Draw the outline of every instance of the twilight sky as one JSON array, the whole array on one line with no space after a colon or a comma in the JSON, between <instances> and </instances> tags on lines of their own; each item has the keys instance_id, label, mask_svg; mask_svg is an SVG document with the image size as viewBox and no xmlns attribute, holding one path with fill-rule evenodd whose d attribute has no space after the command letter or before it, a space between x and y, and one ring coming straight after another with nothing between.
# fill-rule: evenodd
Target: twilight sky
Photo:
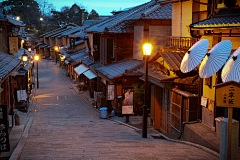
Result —
<instances>
[{"instance_id":1,"label":"twilight sky","mask_svg":"<svg viewBox=\"0 0 240 160\"><path fill-rule=\"evenodd\" d=\"M71 7L74 3L83 5L87 10L90 14L90 12L92 9L96 10L99 15L112 15L110 12L114 10L120 10L120 8L122 9L139 5L151 1L149 0L88 0L84 1L78 0L48 0L48 2L53 4L53 6L55 6L57 11L61 11L60 10L63 6L67 6Z\"/></svg>"}]
</instances>

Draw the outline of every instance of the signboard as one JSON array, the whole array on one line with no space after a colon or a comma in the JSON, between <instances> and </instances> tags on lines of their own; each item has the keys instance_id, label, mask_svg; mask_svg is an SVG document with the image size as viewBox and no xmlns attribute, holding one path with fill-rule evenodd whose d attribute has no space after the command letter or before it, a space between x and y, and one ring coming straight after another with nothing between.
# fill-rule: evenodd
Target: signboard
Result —
<instances>
[{"instance_id":1,"label":"signboard","mask_svg":"<svg viewBox=\"0 0 240 160\"><path fill-rule=\"evenodd\" d=\"M2 152L6 152L10 151L9 137L8 132L8 118L7 109L7 105L0 105L0 151Z\"/></svg>"},{"instance_id":2,"label":"signboard","mask_svg":"<svg viewBox=\"0 0 240 160\"><path fill-rule=\"evenodd\" d=\"M107 85L107 100L114 100L115 98L115 93L114 95L115 91L115 85Z\"/></svg>"},{"instance_id":3,"label":"signboard","mask_svg":"<svg viewBox=\"0 0 240 160\"><path fill-rule=\"evenodd\" d=\"M133 106L122 106L122 114L133 114Z\"/></svg>"},{"instance_id":4,"label":"signboard","mask_svg":"<svg viewBox=\"0 0 240 160\"><path fill-rule=\"evenodd\" d=\"M124 98L122 104L122 114L133 114L133 89L123 89Z\"/></svg>"},{"instance_id":5,"label":"signboard","mask_svg":"<svg viewBox=\"0 0 240 160\"><path fill-rule=\"evenodd\" d=\"M75 50L75 38L70 38L70 48L68 49L72 50Z\"/></svg>"},{"instance_id":6,"label":"signboard","mask_svg":"<svg viewBox=\"0 0 240 160\"><path fill-rule=\"evenodd\" d=\"M18 102L23 101L27 101L27 97L26 90L18 90L17 92L17 96Z\"/></svg>"},{"instance_id":7,"label":"signboard","mask_svg":"<svg viewBox=\"0 0 240 160\"><path fill-rule=\"evenodd\" d=\"M39 40L43 42L43 38L39 38L41 39Z\"/></svg>"},{"instance_id":8,"label":"signboard","mask_svg":"<svg viewBox=\"0 0 240 160\"><path fill-rule=\"evenodd\" d=\"M217 107L231 107L240 108L240 99L238 97L240 94L240 87L236 85L232 84L228 84L230 85L223 85L220 87L216 87L216 103Z\"/></svg>"},{"instance_id":9,"label":"signboard","mask_svg":"<svg viewBox=\"0 0 240 160\"><path fill-rule=\"evenodd\" d=\"M13 54L14 53L18 53L18 37L9 37L9 52Z\"/></svg>"},{"instance_id":10,"label":"signboard","mask_svg":"<svg viewBox=\"0 0 240 160\"><path fill-rule=\"evenodd\" d=\"M207 106L208 98L202 96L201 99L201 104L202 106L207 108Z\"/></svg>"}]
</instances>

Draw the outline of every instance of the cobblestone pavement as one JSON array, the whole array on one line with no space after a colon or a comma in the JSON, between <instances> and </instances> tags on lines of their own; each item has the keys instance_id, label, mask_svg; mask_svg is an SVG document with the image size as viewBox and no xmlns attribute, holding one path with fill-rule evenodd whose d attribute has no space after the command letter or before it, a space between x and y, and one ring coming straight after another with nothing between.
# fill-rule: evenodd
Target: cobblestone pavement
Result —
<instances>
[{"instance_id":1,"label":"cobblestone pavement","mask_svg":"<svg viewBox=\"0 0 240 160\"><path fill-rule=\"evenodd\" d=\"M42 60L39 64L39 84L40 88L36 90L36 94L34 99L34 103L29 110L36 110L36 112L32 112L27 116L34 117L34 119L24 146L19 159L23 160L32 159L105 159L152 159L192 159L194 160L199 159L217 159L219 158L202 150L189 145L182 144L159 139L154 139L150 136L146 139L141 138L141 135L131 128L109 120L100 118L100 113L93 107L85 102L72 88L66 77L62 72L59 67L52 62L47 60Z\"/></svg>"}]
</instances>

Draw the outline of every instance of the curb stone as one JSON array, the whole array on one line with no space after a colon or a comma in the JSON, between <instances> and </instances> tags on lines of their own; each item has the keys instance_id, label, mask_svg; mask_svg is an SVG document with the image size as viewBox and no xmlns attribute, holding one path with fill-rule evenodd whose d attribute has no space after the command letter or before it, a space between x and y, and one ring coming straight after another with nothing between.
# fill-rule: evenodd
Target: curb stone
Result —
<instances>
[{"instance_id":1,"label":"curb stone","mask_svg":"<svg viewBox=\"0 0 240 160\"><path fill-rule=\"evenodd\" d=\"M202 146L198 144L192 143L190 142L177 140L169 138L163 134L153 129L154 132L160 136L162 136L165 140L177 143L181 143L195 147L203 150L204 151L205 151L219 158L220 156L220 154L206 147ZM135 127L119 121L117 120L110 120L117 123L119 123L126 126L138 131L138 130L142 130ZM152 139L154 139L153 136ZM151 137L151 134L150 135Z\"/></svg>"},{"instance_id":2,"label":"curb stone","mask_svg":"<svg viewBox=\"0 0 240 160\"><path fill-rule=\"evenodd\" d=\"M28 133L34 118L32 117L31 117L28 122L20 139L18 143L16 148L14 150L12 154L9 159L10 160L17 160L21 154L23 148L25 144L26 140L28 136Z\"/></svg>"}]
</instances>

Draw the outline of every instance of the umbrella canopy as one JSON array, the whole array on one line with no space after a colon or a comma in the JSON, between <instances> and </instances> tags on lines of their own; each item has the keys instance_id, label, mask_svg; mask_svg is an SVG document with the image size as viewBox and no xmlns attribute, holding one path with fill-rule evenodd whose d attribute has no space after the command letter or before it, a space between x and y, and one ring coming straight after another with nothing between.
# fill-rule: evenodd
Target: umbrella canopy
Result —
<instances>
[{"instance_id":1,"label":"umbrella canopy","mask_svg":"<svg viewBox=\"0 0 240 160\"><path fill-rule=\"evenodd\" d=\"M234 81L238 82L239 84L240 80L240 46L231 56L228 60L224 67L222 71L222 73L221 77L223 82Z\"/></svg>"},{"instance_id":2,"label":"umbrella canopy","mask_svg":"<svg viewBox=\"0 0 240 160\"><path fill-rule=\"evenodd\" d=\"M202 39L193 45L185 55L181 63L181 64L180 68L181 72L186 73L191 71L196 67L197 67L202 60L206 54L209 46L209 41L206 39Z\"/></svg>"},{"instance_id":3,"label":"umbrella canopy","mask_svg":"<svg viewBox=\"0 0 240 160\"><path fill-rule=\"evenodd\" d=\"M230 40L224 40L215 45L207 54L203 60L200 66L199 71L199 76L202 78L208 78L215 74L223 65L226 61L230 54L232 48L232 44Z\"/></svg>"}]
</instances>

